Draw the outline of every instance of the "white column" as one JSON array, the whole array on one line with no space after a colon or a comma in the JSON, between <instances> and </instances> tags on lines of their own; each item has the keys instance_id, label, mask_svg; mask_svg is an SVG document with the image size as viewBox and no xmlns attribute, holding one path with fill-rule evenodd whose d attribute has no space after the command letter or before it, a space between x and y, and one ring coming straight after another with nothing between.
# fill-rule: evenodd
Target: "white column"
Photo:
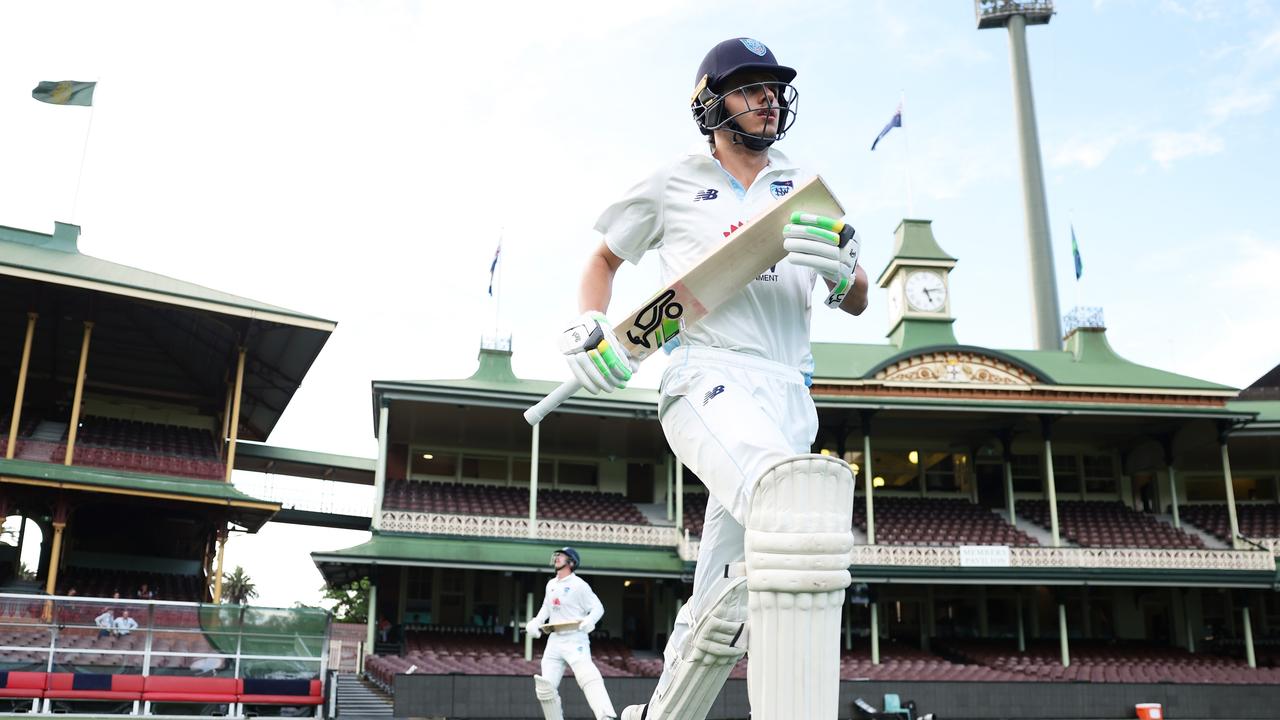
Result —
<instances>
[{"instance_id":1,"label":"white column","mask_svg":"<svg viewBox=\"0 0 1280 720\"><path fill-rule=\"evenodd\" d=\"M1173 464L1169 464L1167 468L1169 483L1171 502L1172 521L1175 528L1181 528L1179 510L1179 504L1176 469Z\"/></svg>"},{"instance_id":2,"label":"white column","mask_svg":"<svg viewBox=\"0 0 1280 720\"><path fill-rule=\"evenodd\" d=\"M527 661L532 661L533 637L526 632L525 637L524 659ZM533 606L534 600L532 591L526 594L526 623L533 618Z\"/></svg>"},{"instance_id":3,"label":"white column","mask_svg":"<svg viewBox=\"0 0 1280 720\"><path fill-rule=\"evenodd\" d=\"M375 654L376 646L377 602L377 588L376 583L372 582L377 572L371 572L371 580L369 592L366 638L366 645L369 654Z\"/></svg>"},{"instance_id":4,"label":"white column","mask_svg":"<svg viewBox=\"0 0 1280 720\"><path fill-rule=\"evenodd\" d=\"M375 500L371 524L374 531L380 530L385 492L386 478L386 469L388 461L388 447L389 405L383 405L379 408L378 421L378 456L375 468ZM373 647L371 640L369 647Z\"/></svg>"},{"instance_id":5,"label":"white column","mask_svg":"<svg viewBox=\"0 0 1280 720\"><path fill-rule=\"evenodd\" d=\"M684 509L683 505L684 483L683 463L677 457L675 461L675 515L674 519L675 527L679 533L683 531Z\"/></svg>"},{"instance_id":6,"label":"white column","mask_svg":"<svg viewBox=\"0 0 1280 720\"><path fill-rule=\"evenodd\" d=\"M540 440L540 422L533 426L532 431L531 450L530 454L531 458L529 486L529 513L528 536L532 538L537 538L537 501Z\"/></svg>"},{"instance_id":7,"label":"white column","mask_svg":"<svg viewBox=\"0 0 1280 720\"><path fill-rule=\"evenodd\" d=\"M1243 633L1247 664L1251 668L1257 668L1251 621L1250 610L1247 596L1246 601L1242 609Z\"/></svg>"},{"instance_id":8,"label":"white column","mask_svg":"<svg viewBox=\"0 0 1280 720\"><path fill-rule=\"evenodd\" d=\"M864 425L864 461L865 483L865 501L866 505L867 545L875 545L874 511L873 496L873 474L871 450L871 443L869 423Z\"/></svg>"},{"instance_id":9,"label":"white column","mask_svg":"<svg viewBox=\"0 0 1280 720\"><path fill-rule=\"evenodd\" d=\"M673 495L674 481L674 475L673 456L668 454L665 460L666 498L666 516L668 521L674 521L674 499Z\"/></svg>"},{"instance_id":10,"label":"white column","mask_svg":"<svg viewBox=\"0 0 1280 720\"><path fill-rule=\"evenodd\" d=\"M1240 545L1237 513L1234 494L1233 480L1231 471L1227 439L1226 433L1222 433L1220 437L1220 450L1224 479L1225 490L1231 535L1232 547L1239 549Z\"/></svg>"},{"instance_id":11,"label":"white column","mask_svg":"<svg viewBox=\"0 0 1280 720\"><path fill-rule=\"evenodd\" d=\"M878 607L878 600L874 600L869 604L870 614L870 630L871 652L871 660L873 665L880 665Z\"/></svg>"},{"instance_id":12,"label":"white column","mask_svg":"<svg viewBox=\"0 0 1280 720\"><path fill-rule=\"evenodd\" d=\"M1026 649L1026 640L1024 622L1024 617L1023 598L1021 590L1019 589L1016 596L1017 637L1018 653L1024 653Z\"/></svg>"},{"instance_id":13,"label":"white column","mask_svg":"<svg viewBox=\"0 0 1280 720\"><path fill-rule=\"evenodd\" d=\"M1014 495L1011 455L1006 455L1003 465L1005 490L1008 516L1011 526L1017 528L1015 493Z\"/></svg>"},{"instance_id":14,"label":"white column","mask_svg":"<svg viewBox=\"0 0 1280 720\"><path fill-rule=\"evenodd\" d=\"M1058 605L1058 618L1061 660L1063 667L1070 667L1069 645L1067 633L1067 625L1065 604L1060 602Z\"/></svg>"},{"instance_id":15,"label":"white column","mask_svg":"<svg viewBox=\"0 0 1280 720\"><path fill-rule=\"evenodd\" d=\"M1050 435L1050 421L1042 416L1041 421L1044 444L1046 490L1049 500L1052 546L1057 547L1061 546L1058 520L1056 488L1055 483L1053 465L1052 447Z\"/></svg>"}]
</instances>

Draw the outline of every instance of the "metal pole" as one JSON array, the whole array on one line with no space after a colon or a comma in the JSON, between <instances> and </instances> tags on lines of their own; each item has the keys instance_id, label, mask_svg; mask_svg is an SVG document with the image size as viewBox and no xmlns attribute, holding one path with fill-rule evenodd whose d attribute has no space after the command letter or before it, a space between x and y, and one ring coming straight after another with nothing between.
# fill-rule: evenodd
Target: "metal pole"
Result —
<instances>
[{"instance_id":1,"label":"metal pole","mask_svg":"<svg viewBox=\"0 0 1280 720\"><path fill-rule=\"evenodd\" d=\"M72 462L80 415L81 406L83 398L83 390L86 373L87 360L92 330L95 324L91 321L85 321L79 365L68 432L68 439L64 459L64 465L70 466Z\"/></svg>"},{"instance_id":2,"label":"metal pole","mask_svg":"<svg viewBox=\"0 0 1280 720\"><path fill-rule=\"evenodd\" d=\"M377 595L376 573L371 571L366 627L366 641L367 647L371 649L371 654L376 654Z\"/></svg>"},{"instance_id":3,"label":"metal pole","mask_svg":"<svg viewBox=\"0 0 1280 720\"><path fill-rule=\"evenodd\" d=\"M22 353L11 421L5 457L11 460L15 455L23 401L35 326L38 317L37 313L29 312L27 326Z\"/></svg>"},{"instance_id":4,"label":"metal pole","mask_svg":"<svg viewBox=\"0 0 1280 720\"><path fill-rule=\"evenodd\" d=\"M1037 349L1058 351L1062 349L1062 334L1042 166L1026 43L1026 17L1014 14L1008 21L1015 116L1021 165L1025 220L1032 288L1032 307Z\"/></svg>"},{"instance_id":5,"label":"metal pole","mask_svg":"<svg viewBox=\"0 0 1280 720\"><path fill-rule=\"evenodd\" d=\"M1237 514L1227 440L1225 432L1220 435L1220 451L1224 477L1225 494L1230 526L1232 547L1238 549L1240 545Z\"/></svg>"},{"instance_id":6,"label":"metal pole","mask_svg":"<svg viewBox=\"0 0 1280 720\"><path fill-rule=\"evenodd\" d=\"M389 405L380 405L378 413L378 456L375 468L375 496L371 523L372 529L376 531L381 530L382 522L383 504L385 499L386 477L387 467L389 459L388 455L389 443L388 439L389 431ZM406 470L410 467L406 464Z\"/></svg>"},{"instance_id":7,"label":"metal pole","mask_svg":"<svg viewBox=\"0 0 1280 720\"><path fill-rule=\"evenodd\" d=\"M533 426L531 444L531 461L529 487L529 514L528 537L537 538L537 495L539 479L538 475L540 443L540 422Z\"/></svg>"},{"instance_id":8,"label":"metal pole","mask_svg":"<svg viewBox=\"0 0 1280 720\"><path fill-rule=\"evenodd\" d=\"M1060 602L1058 605L1058 619L1061 657L1062 667L1070 667L1069 646L1067 632L1067 625L1065 604Z\"/></svg>"},{"instance_id":9,"label":"metal pole","mask_svg":"<svg viewBox=\"0 0 1280 720\"><path fill-rule=\"evenodd\" d=\"M1168 470L1171 502L1172 521L1175 528L1181 528L1179 510L1179 504L1176 469L1174 465L1170 464L1167 469Z\"/></svg>"},{"instance_id":10,"label":"metal pole","mask_svg":"<svg viewBox=\"0 0 1280 720\"><path fill-rule=\"evenodd\" d=\"M1187 648L1189 653L1196 653L1194 626L1191 617L1189 597L1191 591L1187 588L1182 588L1180 594L1183 608L1183 612L1187 641Z\"/></svg>"},{"instance_id":11,"label":"metal pole","mask_svg":"<svg viewBox=\"0 0 1280 720\"><path fill-rule=\"evenodd\" d=\"M674 499L673 495L674 481L674 476L673 457L668 454L665 461L666 489L666 517L668 521L674 521Z\"/></svg>"},{"instance_id":12,"label":"metal pole","mask_svg":"<svg viewBox=\"0 0 1280 720\"><path fill-rule=\"evenodd\" d=\"M246 348L240 347L238 355L231 420L229 426L229 438L226 457L225 481L230 482L234 465L239 425L239 418L241 406L243 386L243 378L246 355Z\"/></svg>"},{"instance_id":13,"label":"metal pole","mask_svg":"<svg viewBox=\"0 0 1280 720\"><path fill-rule=\"evenodd\" d=\"M54 521L52 525L54 529L54 535L52 540L49 566L46 587L46 594L53 595L55 591L58 572L63 534L66 525L66 521Z\"/></svg>"}]
</instances>

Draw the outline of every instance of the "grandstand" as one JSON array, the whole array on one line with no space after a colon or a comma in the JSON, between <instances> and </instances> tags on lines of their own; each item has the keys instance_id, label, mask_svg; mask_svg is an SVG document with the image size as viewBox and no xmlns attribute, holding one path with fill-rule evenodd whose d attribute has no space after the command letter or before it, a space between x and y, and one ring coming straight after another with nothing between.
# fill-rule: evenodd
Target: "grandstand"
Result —
<instances>
[{"instance_id":1,"label":"grandstand","mask_svg":"<svg viewBox=\"0 0 1280 720\"><path fill-rule=\"evenodd\" d=\"M1275 588L1280 438L1280 405L1239 395L1235 389L1131 363L1111 349L1099 314L1075 324L1059 352L975 347L955 340L949 307L933 315L904 313L893 319L886 344L816 344L813 392L821 423L813 451L843 457L859 474L852 569L856 581L844 618L842 677L849 682L1010 683L1031 688L1083 681L1128 686L1162 682L1213 687L1274 684L1280 613ZM373 382L372 425L380 444L371 540L353 548L311 554L332 584L367 576L373 581L372 607L395 628L384 641L370 636L369 676L389 692L440 676L524 676L536 671L541 646L519 632L547 580L548 550L571 543L583 553L583 573L608 609L592 641L597 663L614 688L651 688L670 623L689 588L709 496L699 480L672 457L656 422L654 391L629 387L610 396L576 395L531 433L519 414L556 384L516 377L509 343L487 340L469 379ZM897 273L955 264L938 246L928 221L904 221L898 230L896 253L880 280L892 291Z\"/></svg>"},{"instance_id":2,"label":"grandstand","mask_svg":"<svg viewBox=\"0 0 1280 720\"><path fill-rule=\"evenodd\" d=\"M261 469L261 457L282 451L255 449L246 463L236 463L237 448L266 440L334 327L332 322L85 255L78 248L80 228L58 222L52 235L0 226L0 367L4 368L6 405L0 430L0 515L21 520L15 544L0 544L0 709L43 714L74 712L247 715L301 708L312 714L322 702L329 616L324 611L221 605L224 549L229 532L256 532L282 510L279 502L249 496L230 483L232 468ZM39 561L22 575L18 559L37 545Z\"/></svg>"}]
</instances>

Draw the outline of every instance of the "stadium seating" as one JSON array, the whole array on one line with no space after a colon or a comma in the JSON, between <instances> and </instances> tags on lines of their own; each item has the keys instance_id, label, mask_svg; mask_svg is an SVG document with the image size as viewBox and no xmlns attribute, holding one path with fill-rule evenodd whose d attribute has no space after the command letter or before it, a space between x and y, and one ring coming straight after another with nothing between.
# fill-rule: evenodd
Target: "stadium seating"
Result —
<instances>
[{"instance_id":1,"label":"stadium seating","mask_svg":"<svg viewBox=\"0 0 1280 720\"><path fill-rule=\"evenodd\" d=\"M217 455L217 447L213 434L201 429L136 421L84 416L78 429L73 464L137 472L207 479L221 479L225 473L225 467ZM29 458L58 461L66 455L66 438L65 432L61 443L49 445L49 457ZM36 440L24 441L24 453L32 454Z\"/></svg>"},{"instance_id":2,"label":"stadium seating","mask_svg":"<svg viewBox=\"0 0 1280 720\"><path fill-rule=\"evenodd\" d=\"M1273 684L1280 681L1280 668L1249 668L1242 659L1190 653L1180 648L1136 643L1113 643L1073 641L1070 646L1071 667L1061 666L1059 646L1056 641L1032 643L1026 653L1018 653L1011 642L969 640L951 642L945 648L950 654L989 668L1023 676L1026 680L1042 682L1085 682L1219 684Z\"/></svg>"},{"instance_id":3,"label":"stadium seating","mask_svg":"<svg viewBox=\"0 0 1280 720\"><path fill-rule=\"evenodd\" d=\"M1204 548L1199 537L1183 532L1148 515L1134 511L1120 502L1088 500L1059 500L1057 504L1060 535L1081 547L1131 547L1189 549ZM1018 500L1016 508L1018 515L1045 528L1051 526L1048 500Z\"/></svg>"},{"instance_id":4,"label":"stadium seating","mask_svg":"<svg viewBox=\"0 0 1280 720\"><path fill-rule=\"evenodd\" d=\"M1028 535L1014 528L990 510L962 498L932 498L885 496L876 496L874 504L876 542L886 544L971 545L1033 546L1039 544ZM854 511L854 525L866 532L866 502L857 502Z\"/></svg>"},{"instance_id":5,"label":"stadium seating","mask_svg":"<svg viewBox=\"0 0 1280 720\"><path fill-rule=\"evenodd\" d=\"M68 588L75 588L79 596L109 598L117 591L123 600L131 600L142 583L146 583L155 594L153 599L160 600L195 602L203 601L204 583L200 577L193 575L183 575L134 571L112 570L71 566L65 571L59 581L60 592L65 593Z\"/></svg>"},{"instance_id":6,"label":"stadium seating","mask_svg":"<svg viewBox=\"0 0 1280 720\"><path fill-rule=\"evenodd\" d=\"M518 517L528 517L528 489L482 485L395 480L387 482L383 507L390 510ZM640 525L649 525L644 515L621 494L551 489L541 489L537 496L539 518Z\"/></svg>"},{"instance_id":7,"label":"stadium seating","mask_svg":"<svg viewBox=\"0 0 1280 720\"><path fill-rule=\"evenodd\" d=\"M708 494L704 493L685 493L683 504L683 528L688 531L691 536L701 536L704 525Z\"/></svg>"},{"instance_id":8,"label":"stadium seating","mask_svg":"<svg viewBox=\"0 0 1280 720\"><path fill-rule=\"evenodd\" d=\"M1280 538L1280 503L1236 503L1237 520L1240 533L1248 538ZM1230 526L1226 504L1195 504L1180 507L1180 517L1183 522L1189 523L1225 541L1230 541Z\"/></svg>"}]
</instances>

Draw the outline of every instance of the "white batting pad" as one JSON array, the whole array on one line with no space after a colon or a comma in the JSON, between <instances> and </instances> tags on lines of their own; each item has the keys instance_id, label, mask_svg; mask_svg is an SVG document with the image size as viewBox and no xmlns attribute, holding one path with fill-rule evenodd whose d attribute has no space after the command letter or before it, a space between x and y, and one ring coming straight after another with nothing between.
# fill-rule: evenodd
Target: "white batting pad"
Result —
<instances>
[{"instance_id":1,"label":"white batting pad","mask_svg":"<svg viewBox=\"0 0 1280 720\"><path fill-rule=\"evenodd\" d=\"M541 706L545 720L564 720L562 709L561 700L557 690L547 679L539 675L534 675L535 689L536 696Z\"/></svg>"},{"instance_id":2,"label":"white batting pad","mask_svg":"<svg viewBox=\"0 0 1280 720\"><path fill-rule=\"evenodd\" d=\"M746 578L738 577L728 583L703 617L698 618L681 647L668 683L664 687L660 684L647 706L630 706L623 713L624 720L644 718L648 720L704 720L733 668L746 652L748 638L746 630L747 610Z\"/></svg>"},{"instance_id":3,"label":"white batting pad","mask_svg":"<svg viewBox=\"0 0 1280 720\"><path fill-rule=\"evenodd\" d=\"M616 719L617 717L598 669L588 656L579 656L576 662L570 664L574 672L575 677L592 711L595 720Z\"/></svg>"},{"instance_id":4,"label":"white batting pad","mask_svg":"<svg viewBox=\"0 0 1280 720\"><path fill-rule=\"evenodd\" d=\"M849 466L841 460L821 455L800 455L773 466L760 477L752 496L745 536L750 633L749 697L754 720L835 720L838 716L841 613L845 589L850 585L849 556L853 546L852 519L855 480Z\"/></svg>"}]
</instances>

